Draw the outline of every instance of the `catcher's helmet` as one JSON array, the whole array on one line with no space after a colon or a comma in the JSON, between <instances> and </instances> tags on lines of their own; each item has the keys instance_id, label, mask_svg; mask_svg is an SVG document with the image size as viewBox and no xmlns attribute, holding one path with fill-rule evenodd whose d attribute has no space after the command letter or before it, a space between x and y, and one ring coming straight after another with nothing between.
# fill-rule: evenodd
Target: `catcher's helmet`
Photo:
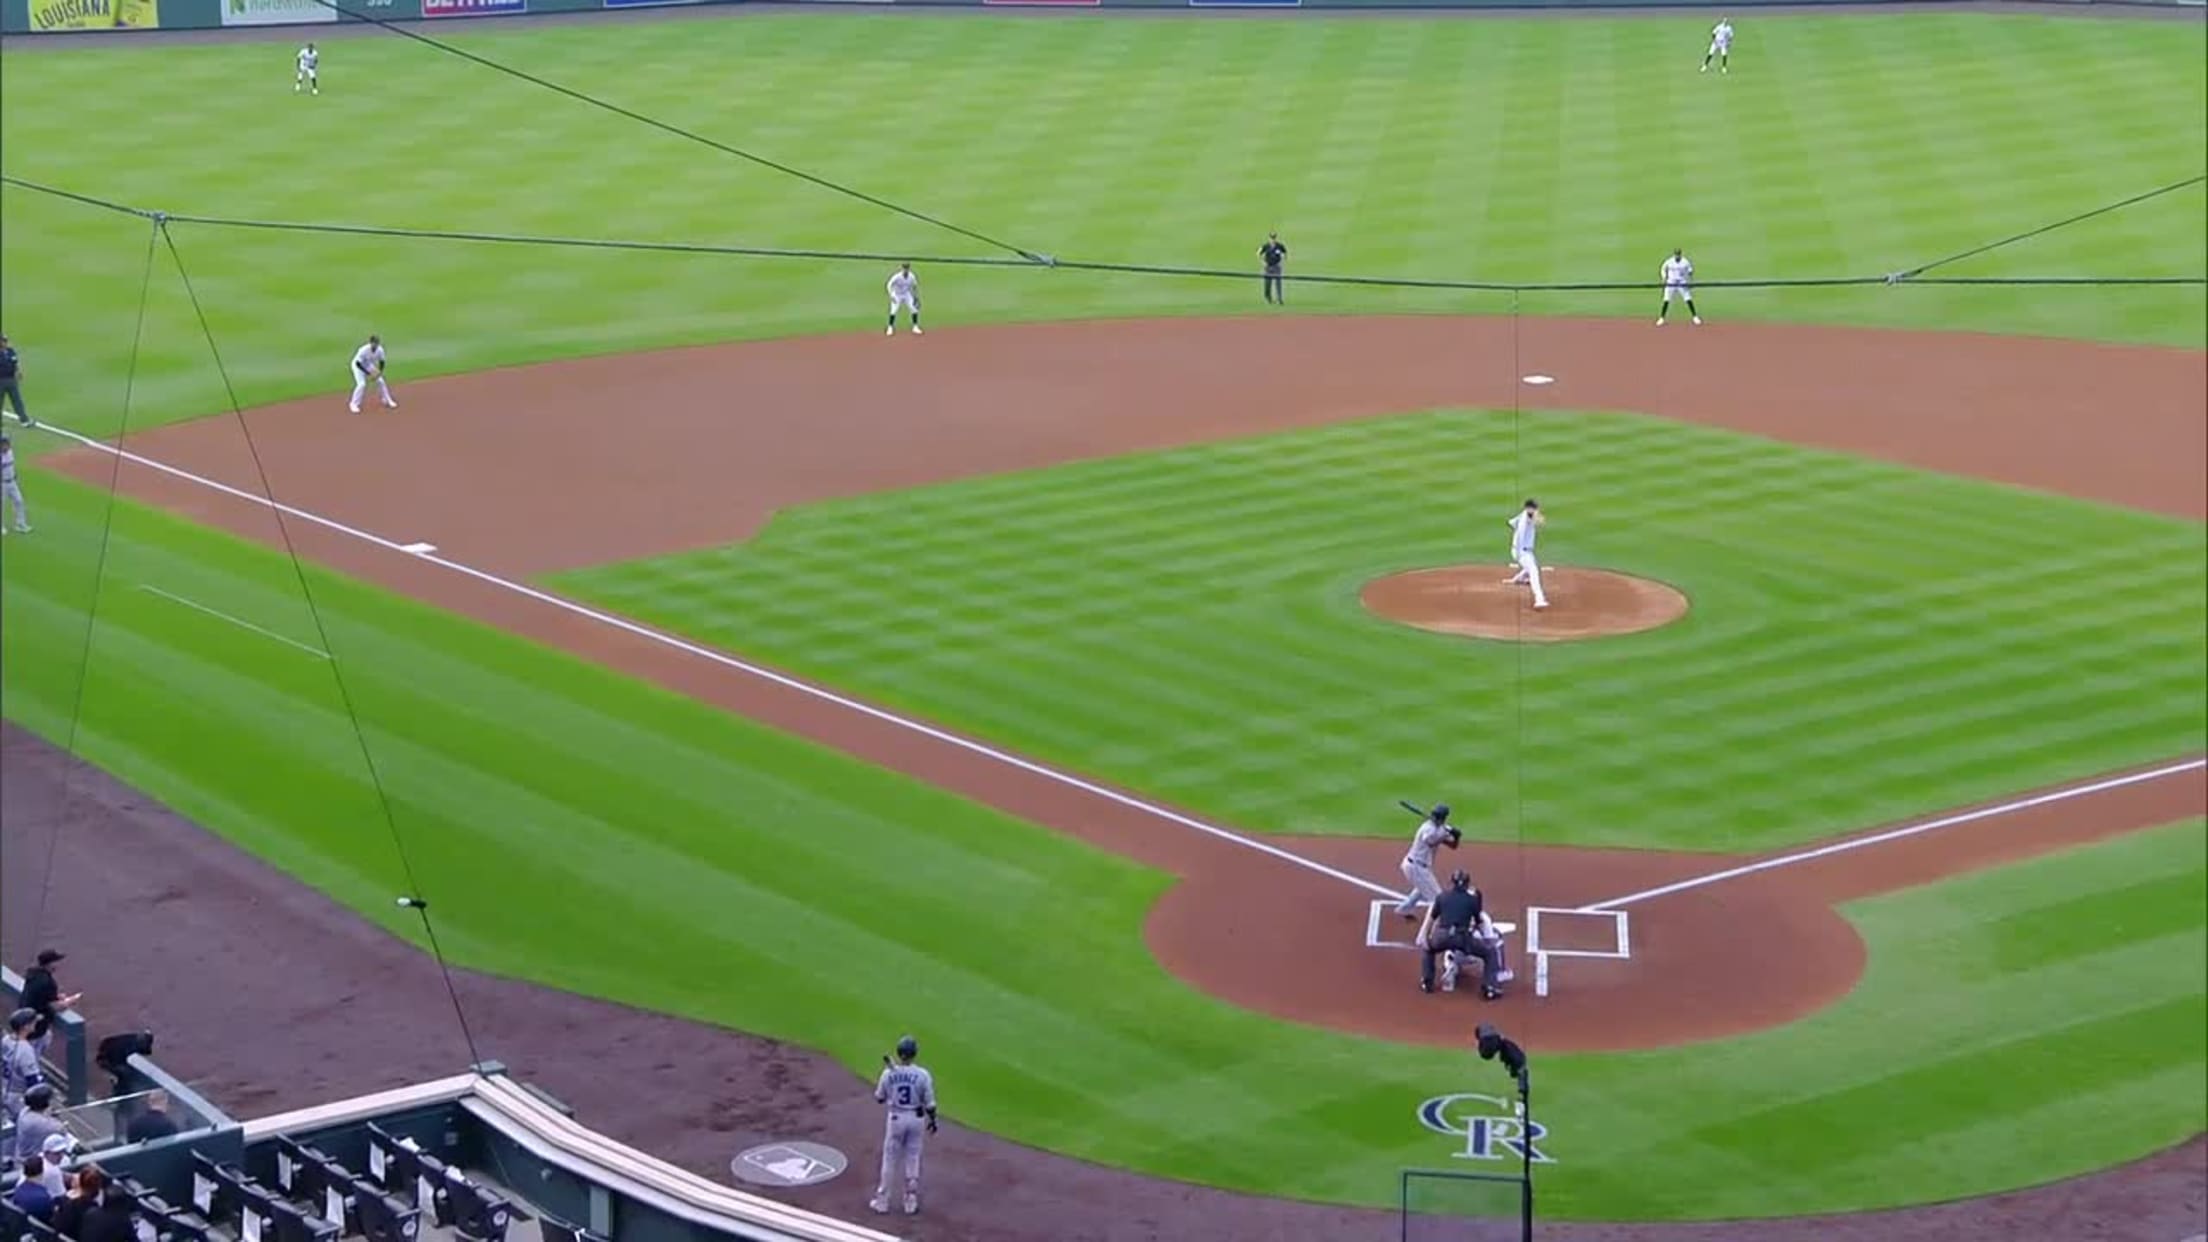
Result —
<instances>
[{"instance_id":1,"label":"catcher's helmet","mask_svg":"<svg viewBox=\"0 0 2208 1242\"><path fill-rule=\"evenodd\" d=\"M1461 891L1470 888L1470 877L1464 869L1457 869L1451 873L1450 881L1452 889Z\"/></svg>"},{"instance_id":2,"label":"catcher's helmet","mask_svg":"<svg viewBox=\"0 0 2208 1242\"><path fill-rule=\"evenodd\" d=\"M918 1045L916 1039L908 1035L900 1039L896 1046L896 1052L899 1057L908 1061L917 1057Z\"/></svg>"},{"instance_id":3,"label":"catcher's helmet","mask_svg":"<svg viewBox=\"0 0 2208 1242\"><path fill-rule=\"evenodd\" d=\"M1431 819L1438 824L1446 821L1451 811L1450 805L1444 803L1439 803L1434 806L1431 812Z\"/></svg>"}]
</instances>

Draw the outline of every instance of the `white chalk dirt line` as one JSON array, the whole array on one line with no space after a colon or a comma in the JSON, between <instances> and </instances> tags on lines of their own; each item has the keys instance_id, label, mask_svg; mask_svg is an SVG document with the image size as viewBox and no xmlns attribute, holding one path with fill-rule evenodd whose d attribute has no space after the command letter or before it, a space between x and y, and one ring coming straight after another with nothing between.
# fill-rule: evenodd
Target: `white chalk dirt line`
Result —
<instances>
[{"instance_id":1,"label":"white chalk dirt line","mask_svg":"<svg viewBox=\"0 0 2208 1242\"><path fill-rule=\"evenodd\" d=\"M1794 865L1965 824L2098 794L2121 788L2208 768L2208 758L2195 758L2108 778L2104 778L1825 845L1769 858L1580 907L1585 912L1612 912L1633 904L1699 888L1737 878Z\"/></svg>"},{"instance_id":2,"label":"white chalk dirt line","mask_svg":"<svg viewBox=\"0 0 2208 1242\"><path fill-rule=\"evenodd\" d=\"M485 584L828 703L992 761L1391 899L1401 895L1398 891L1316 861L1005 751L749 662L627 619L430 552L415 551L421 544L404 544L77 433L47 421L37 427L98 451L378 547L427 562Z\"/></svg>"},{"instance_id":3,"label":"white chalk dirt line","mask_svg":"<svg viewBox=\"0 0 2208 1242\"><path fill-rule=\"evenodd\" d=\"M420 549L421 543L404 544L77 433L47 421L36 428L110 455L384 549L416 558L485 584L828 703L1001 764L1394 900L1402 893L1344 871L1002 750L621 617ZM1739 866L1576 908L1587 913L1603 912L1744 876L1950 827L2208 767L2208 757L2195 759L2070 787Z\"/></svg>"},{"instance_id":4,"label":"white chalk dirt line","mask_svg":"<svg viewBox=\"0 0 2208 1242\"><path fill-rule=\"evenodd\" d=\"M223 621L321 659L332 659L329 652L274 632L223 611L146 583L138 583L140 590Z\"/></svg>"}]
</instances>

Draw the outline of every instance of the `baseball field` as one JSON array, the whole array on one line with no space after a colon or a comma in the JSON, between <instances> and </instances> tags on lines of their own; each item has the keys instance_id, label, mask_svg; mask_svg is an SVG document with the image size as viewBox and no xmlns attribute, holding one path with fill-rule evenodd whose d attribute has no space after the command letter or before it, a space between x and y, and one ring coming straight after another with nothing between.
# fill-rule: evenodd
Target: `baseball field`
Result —
<instances>
[{"instance_id":1,"label":"baseball field","mask_svg":"<svg viewBox=\"0 0 2208 1242\"><path fill-rule=\"evenodd\" d=\"M2100 1170L2194 1139L2208 1126L2208 577L2208 43L2200 20L1926 11L1749 15L1727 74L1697 72L1711 17L1671 15L1260 17L876 11L697 15L327 38L319 97L292 93L290 44L260 38L7 48L0 56L0 274L36 431L11 426L36 531L0 544L4 714L407 939L395 892L430 895L456 964L806 1046L866 1074L889 1039L913 1031L962 1126L1146 1175L1332 1205L1393 1206L1404 1167L1511 1168L1421 1118L1429 1100L1510 1092L1464 1049L1473 1022L1497 1021L1538 1058L1544 1217L1689 1221L1849 1212L1971 1197ZM1466 866L1519 938L1519 980L1504 999L1422 994L1391 903L1410 820L1398 798L1456 805ZM1407 572L1460 566L1485 639L1401 625L1373 585ZM1510 513L1540 496L1554 607L1499 593ZM401 408L348 414L346 360L379 332ZM1703 324L1655 324L1657 263L1677 247L1695 259ZM883 279L908 258L922 277L927 335L882 337ZM1275 228L1290 247L1287 306L1259 301L1254 249ZM1668 587L1678 614L1635 622L1610 602L1624 581ZM1534 990L1533 909L1555 950Z\"/></svg>"}]
</instances>

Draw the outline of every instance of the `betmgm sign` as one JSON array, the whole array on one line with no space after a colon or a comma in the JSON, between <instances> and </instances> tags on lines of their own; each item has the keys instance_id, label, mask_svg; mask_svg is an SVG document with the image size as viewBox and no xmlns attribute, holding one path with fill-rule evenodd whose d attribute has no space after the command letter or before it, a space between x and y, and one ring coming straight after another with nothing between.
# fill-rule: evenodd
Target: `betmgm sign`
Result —
<instances>
[{"instance_id":1,"label":"betmgm sign","mask_svg":"<svg viewBox=\"0 0 2208 1242\"><path fill-rule=\"evenodd\" d=\"M1548 1133L1543 1125L1520 1116L1514 1101L1476 1093L1458 1093L1427 1099L1418 1109L1419 1122L1428 1129L1461 1140L1461 1147L1452 1153L1453 1158L1476 1161L1504 1161L1546 1164L1555 1161L1540 1148Z\"/></svg>"}]
</instances>

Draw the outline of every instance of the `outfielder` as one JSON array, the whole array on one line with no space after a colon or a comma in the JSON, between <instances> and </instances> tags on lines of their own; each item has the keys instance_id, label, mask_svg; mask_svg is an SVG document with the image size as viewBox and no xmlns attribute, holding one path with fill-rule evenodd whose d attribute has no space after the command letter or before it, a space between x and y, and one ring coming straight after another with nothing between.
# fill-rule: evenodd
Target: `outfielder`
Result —
<instances>
[{"instance_id":1,"label":"outfielder","mask_svg":"<svg viewBox=\"0 0 2208 1242\"><path fill-rule=\"evenodd\" d=\"M386 408L395 409L399 406L392 396L384 378L385 354L378 335L373 335L356 351L351 363L353 385L349 402L350 413L360 413L362 399L369 383L373 381Z\"/></svg>"},{"instance_id":2,"label":"outfielder","mask_svg":"<svg viewBox=\"0 0 2208 1242\"><path fill-rule=\"evenodd\" d=\"M916 335L923 334L920 319L920 304L918 290L918 279L908 263L901 266L888 280L887 286L890 302L886 335L894 335L898 311L902 309L909 311L912 331Z\"/></svg>"},{"instance_id":3,"label":"outfielder","mask_svg":"<svg viewBox=\"0 0 2208 1242\"><path fill-rule=\"evenodd\" d=\"M1670 304L1675 300L1684 301L1688 307L1693 325L1702 323L1695 305L1692 292L1693 264L1683 255L1683 251L1675 249L1674 254L1662 262L1660 272L1664 288L1657 326L1664 326Z\"/></svg>"},{"instance_id":4,"label":"outfielder","mask_svg":"<svg viewBox=\"0 0 2208 1242\"><path fill-rule=\"evenodd\" d=\"M1431 903L1441 894L1441 887L1433 872L1434 852L1437 847L1458 848L1461 838L1461 830L1447 823L1451 808L1446 804L1437 804L1423 819L1401 864L1402 873L1410 885L1410 890L1396 906L1396 912L1407 920L1416 920L1419 903Z\"/></svg>"},{"instance_id":5,"label":"outfielder","mask_svg":"<svg viewBox=\"0 0 2208 1242\"><path fill-rule=\"evenodd\" d=\"M311 42L304 45L297 53L297 70L295 78L295 94L304 86L314 95L319 95L318 78L318 51Z\"/></svg>"},{"instance_id":6,"label":"outfielder","mask_svg":"<svg viewBox=\"0 0 2208 1242\"><path fill-rule=\"evenodd\" d=\"M14 529L19 533L29 533L32 529L27 520L27 507L18 481L15 455L10 438L4 434L0 434L0 494L4 494L12 512Z\"/></svg>"},{"instance_id":7,"label":"outfielder","mask_svg":"<svg viewBox=\"0 0 2208 1242\"><path fill-rule=\"evenodd\" d=\"M1506 585L1530 584L1536 610L1549 607L1542 582L1541 570L1535 555L1535 547L1538 530L1546 521L1536 500L1530 498L1524 502L1523 509L1507 523L1512 528L1511 560L1517 567L1516 574L1506 581Z\"/></svg>"},{"instance_id":8,"label":"outfielder","mask_svg":"<svg viewBox=\"0 0 2208 1242\"><path fill-rule=\"evenodd\" d=\"M1722 17L1713 29L1711 44L1699 71L1706 73L1713 58L1717 59L1721 74L1729 73L1729 51L1733 36L1733 27L1728 19Z\"/></svg>"},{"instance_id":9,"label":"outfielder","mask_svg":"<svg viewBox=\"0 0 2208 1242\"><path fill-rule=\"evenodd\" d=\"M923 1139L938 1130L936 1097L930 1072L916 1064L917 1040L907 1035L896 1044L896 1061L883 1057L884 1067L874 1091L874 1099L886 1106L884 1146L878 1190L868 1206L876 1213L889 1213L892 1192L902 1177L902 1209L906 1215L918 1214Z\"/></svg>"}]
</instances>

